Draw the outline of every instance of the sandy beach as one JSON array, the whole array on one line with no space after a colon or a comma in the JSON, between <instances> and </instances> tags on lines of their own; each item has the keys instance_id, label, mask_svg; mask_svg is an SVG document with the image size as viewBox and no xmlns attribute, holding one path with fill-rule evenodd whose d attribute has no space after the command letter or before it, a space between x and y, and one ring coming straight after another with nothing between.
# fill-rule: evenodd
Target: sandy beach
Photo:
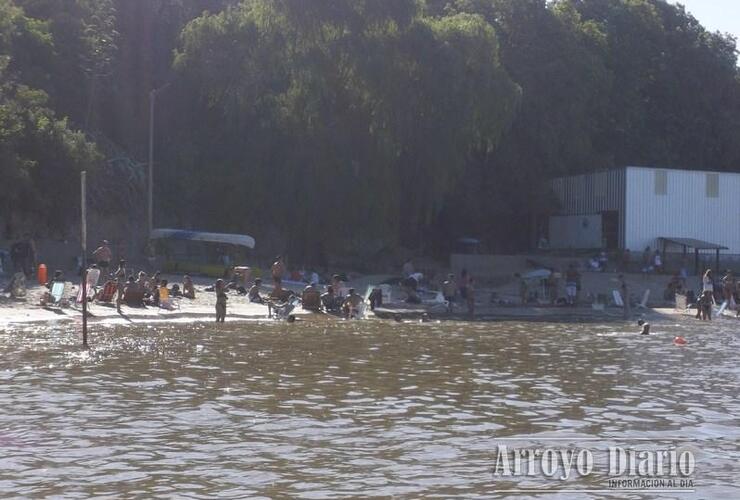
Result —
<instances>
[{"instance_id":1,"label":"sandy beach","mask_svg":"<svg viewBox=\"0 0 740 500\"><path fill-rule=\"evenodd\" d=\"M91 323L124 324L138 324L152 322L184 322L209 321L215 319L215 293L203 290L210 283L205 279L196 280L196 299L174 298L176 307L170 310L154 306L138 307L130 307L123 305L119 314L114 303L105 304L96 302L89 303L87 320ZM0 299L0 327L11 324L26 323L69 322L81 321L82 316L81 303L58 308L40 306L41 298L46 289L38 284L30 286L25 300L15 300L6 298ZM230 291L229 298L227 320L252 320L267 319L268 307L264 305L250 303L245 296ZM73 289L65 294L72 297L76 296L79 284L74 284ZM293 312L297 315L307 314L299 307ZM174 276L163 276L172 283L177 282Z\"/></svg>"},{"instance_id":2,"label":"sandy beach","mask_svg":"<svg viewBox=\"0 0 740 500\"><path fill-rule=\"evenodd\" d=\"M451 314L447 314L444 307L427 305L411 306L394 300L393 304L385 305L374 314L368 310L367 318L418 320L424 313L435 319L477 321L513 320L588 321L594 320L619 321L623 319L621 308L611 306L599 311L584 303L576 307L554 306L542 303L531 303L524 307L518 303L516 281L501 286L477 290L476 296L476 311L474 316L469 316L462 305L458 305ZM118 324L123 325L156 322L200 322L213 321L215 314L215 293L203 290L212 282L206 278L195 278L197 294L195 299L175 298L177 307L171 310L150 306L138 308L123 306L120 314L113 304L90 303L88 311L88 322L93 323ZM81 304L58 308L40 306L40 299L46 288L36 284L30 286L25 300L0 299L0 327L13 324L79 322L82 317ZM633 275L629 277L632 287L633 299L642 296L648 289L650 298L647 308L637 308L632 311L633 317L670 316L692 316L692 311L678 311L662 298L662 290L670 277ZM231 291L229 297L227 321L251 321L268 319L268 310L266 305L250 303L245 296ZM584 273L583 278L584 290L605 293L614 286L617 275L612 273ZM293 313L305 320L333 320L335 317L304 311L299 305ZM78 284L74 284L72 289L67 291L67 296L72 297L76 296ZM170 283L177 283L179 276L165 276ZM735 318L735 311L726 311L723 317ZM366 278L357 283L365 285L357 290L363 291L366 284ZM498 299L495 303L489 299L493 294ZM263 294L269 293L269 287L264 287Z\"/></svg>"}]
</instances>

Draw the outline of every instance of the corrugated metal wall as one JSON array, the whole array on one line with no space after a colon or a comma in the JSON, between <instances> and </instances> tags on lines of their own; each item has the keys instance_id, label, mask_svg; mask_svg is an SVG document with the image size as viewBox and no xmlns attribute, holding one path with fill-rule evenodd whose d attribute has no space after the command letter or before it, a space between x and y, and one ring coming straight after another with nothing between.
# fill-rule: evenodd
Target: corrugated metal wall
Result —
<instances>
[{"instance_id":1,"label":"corrugated metal wall","mask_svg":"<svg viewBox=\"0 0 740 500\"><path fill-rule=\"evenodd\" d=\"M718 194L715 190L717 186L717 173L634 167L626 167L626 199L625 244L632 251L641 251L647 246L656 249L658 237L672 237L693 238L723 245L731 249L723 253L740 254L740 174L718 173ZM656 177L660 183L662 174L667 177L667 189L656 189ZM656 171L666 173L656 175Z\"/></svg>"},{"instance_id":2,"label":"corrugated metal wall","mask_svg":"<svg viewBox=\"0 0 740 500\"><path fill-rule=\"evenodd\" d=\"M555 179L551 182L553 191L561 203L559 215L586 215L597 214L607 211L619 211L619 246L624 247L625 209L625 169L618 169Z\"/></svg>"}]
</instances>

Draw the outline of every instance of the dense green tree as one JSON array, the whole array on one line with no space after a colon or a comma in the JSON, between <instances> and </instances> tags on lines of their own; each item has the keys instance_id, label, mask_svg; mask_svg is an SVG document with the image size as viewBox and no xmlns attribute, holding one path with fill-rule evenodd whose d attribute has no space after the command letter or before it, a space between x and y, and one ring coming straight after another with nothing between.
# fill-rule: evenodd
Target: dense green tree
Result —
<instances>
[{"instance_id":1,"label":"dense green tree","mask_svg":"<svg viewBox=\"0 0 740 500\"><path fill-rule=\"evenodd\" d=\"M216 134L197 133L204 142L198 149L209 156L196 158L196 164L240 161L224 155L223 133L236 135L228 144L232 145L243 137L242 148L226 148L248 165L214 185L223 210L221 221L244 230L266 231L265 218L281 227L295 227L289 242L296 252L310 251L323 242L325 249L394 245L400 241L415 246L420 245L450 186L463 172L471 152L492 150L512 116L518 92L497 61L497 41L492 27L479 16L464 13L437 19L420 17L416 2L398 1L379 9L374 2L351 2L338 11L332 2L316 2L311 9L296 11L292 2L251 1L215 16L201 17L186 28L176 66L202 99L205 113L214 119L205 126L210 130L219 122ZM226 187L235 183L244 188L235 193Z\"/></svg>"},{"instance_id":2,"label":"dense green tree","mask_svg":"<svg viewBox=\"0 0 740 500\"><path fill-rule=\"evenodd\" d=\"M76 128L95 138L108 158L92 177L94 192L105 193L94 208L108 213L122 206L130 216L122 226L143 236L143 187L147 172L139 160L147 156L150 91L168 85L157 96L155 130L156 224L252 233L263 247L315 262L343 254L368 256L399 245L442 255L459 236L480 236L495 251L519 250L529 245L538 230L537 220L554 208L546 183L555 176L632 164L737 170L740 161L740 83L734 38L705 30L683 7L660 0L73 0L0 0L0 169L7 182L0 190L4 221L30 216L45 218L50 226L70 217L76 171L96 165L98 152Z\"/></svg>"},{"instance_id":3,"label":"dense green tree","mask_svg":"<svg viewBox=\"0 0 740 500\"><path fill-rule=\"evenodd\" d=\"M85 139L84 135L71 129L66 119L60 119L48 106L48 95L42 90L34 89L25 84L13 57L16 42L35 49L49 45L50 39L46 25L24 15L23 10L7 0L0 0L0 177L4 180L0 189L0 203L7 233L15 232L14 221L19 220L30 220L43 227L65 227L76 212L76 205L69 202L78 191L80 169L94 167L99 159L95 147Z\"/></svg>"}]
</instances>

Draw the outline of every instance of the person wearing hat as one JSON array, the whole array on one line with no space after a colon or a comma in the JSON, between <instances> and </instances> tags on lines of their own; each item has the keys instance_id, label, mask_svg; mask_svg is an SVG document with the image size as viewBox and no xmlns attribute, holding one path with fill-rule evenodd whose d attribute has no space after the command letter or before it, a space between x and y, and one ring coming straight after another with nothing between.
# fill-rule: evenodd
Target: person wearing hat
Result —
<instances>
[{"instance_id":1,"label":"person wearing hat","mask_svg":"<svg viewBox=\"0 0 740 500\"><path fill-rule=\"evenodd\" d=\"M96 249L93 253L93 257L99 267L103 273L107 273L110 263L112 259L112 252L109 246L109 242L107 240L103 240L101 246Z\"/></svg>"}]
</instances>

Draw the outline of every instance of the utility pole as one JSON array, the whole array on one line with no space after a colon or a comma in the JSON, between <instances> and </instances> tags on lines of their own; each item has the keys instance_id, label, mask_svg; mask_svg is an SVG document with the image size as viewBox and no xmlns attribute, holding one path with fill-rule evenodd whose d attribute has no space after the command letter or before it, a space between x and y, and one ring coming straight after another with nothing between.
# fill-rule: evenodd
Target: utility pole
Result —
<instances>
[{"instance_id":1,"label":"utility pole","mask_svg":"<svg viewBox=\"0 0 740 500\"><path fill-rule=\"evenodd\" d=\"M148 170L148 209L147 240L150 239L153 228L153 173L154 151L154 133L155 111L155 103L157 94L167 88L170 84L169 82L161 87L151 90L149 96L150 111L149 122L149 147Z\"/></svg>"},{"instance_id":2,"label":"utility pole","mask_svg":"<svg viewBox=\"0 0 740 500\"><path fill-rule=\"evenodd\" d=\"M81 287L82 295L82 343L84 348L88 348L87 315L87 222L86 199L86 171L81 171L81 236L82 268Z\"/></svg>"}]
</instances>

